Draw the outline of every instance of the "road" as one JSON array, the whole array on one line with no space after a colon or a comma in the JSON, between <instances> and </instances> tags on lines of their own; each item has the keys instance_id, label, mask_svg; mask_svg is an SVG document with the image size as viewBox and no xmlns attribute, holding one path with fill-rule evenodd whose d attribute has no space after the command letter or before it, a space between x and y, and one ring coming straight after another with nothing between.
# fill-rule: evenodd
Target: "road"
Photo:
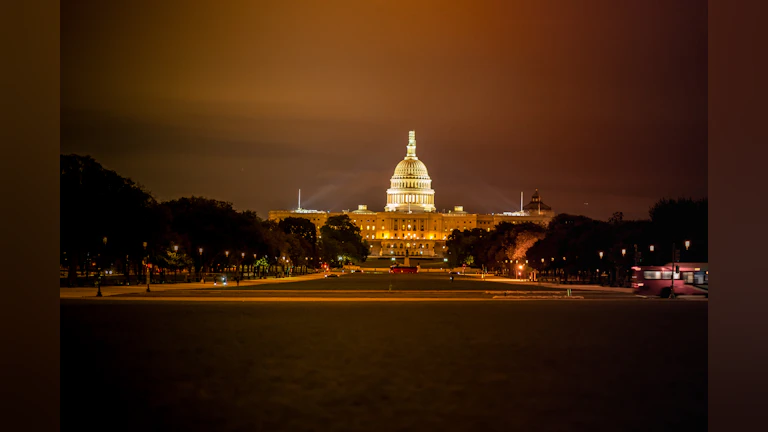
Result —
<instances>
[{"instance_id":1,"label":"road","mask_svg":"<svg viewBox=\"0 0 768 432\"><path fill-rule=\"evenodd\" d=\"M639 299L628 289L580 285L570 286L513 281L505 278L495 277L482 278L478 275L457 275L452 282L447 275L438 273L414 274L396 274L347 273L333 278L326 278L321 274L308 275L289 278L242 281L239 286L231 284L226 286L200 283L152 285L150 293L146 293L145 286L120 287L112 286L102 288L103 295L114 300L171 301L277 301L317 301L331 299L385 301L401 299L431 301L450 301L455 299L472 300L506 300L555 299L564 300L587 299ZM96 288L60 288L60 298L86 298L95 299ZM566 288L571 288L571 295L567 296Z\"/></svg>"}]
</instances>

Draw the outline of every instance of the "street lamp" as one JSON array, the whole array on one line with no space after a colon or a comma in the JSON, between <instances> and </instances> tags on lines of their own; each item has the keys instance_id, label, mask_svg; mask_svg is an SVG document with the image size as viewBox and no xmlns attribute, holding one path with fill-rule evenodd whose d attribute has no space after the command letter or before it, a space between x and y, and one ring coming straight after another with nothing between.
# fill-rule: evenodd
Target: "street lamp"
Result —
<instances>
[{"instance_id":1,"label":"street lamp","mask_svg":"<svg viewBox=\"0 0 768 432\"><path fill-rule=\"evenodd\" d=\"M626 249L622 249L621 252L623 258L626 254Z\"/></svg>"},{"instance_id":2,"label":"street lamp","mask_svg":"<svg viewBox=\"0 0 768 432\"><path fill-rule=\"evenodd\" d=\"M691 243L690 240L686 240L685 243L686 250L690 249L689 248Z\"/></svg>"},{"instance_id":3,"label":"street lamp","mask_svg":"<svg viewBox=\"0 0 768 432\"><path fill-rule=\"evenodd\" d=\"M603 251L599 251L599 255L600 259L602 259L604 255Z\"/></svg>"},{"instance_id":4,"label":"street lamp","mask_svg":"<svg viewBox=\"0 0 768 432\"><path fill-rule=\"evenodd\" d=\"M202 275L203 271L203 263L202 258L203 248L201 247L199 247L198 252L199 252L200 266L200 274ZM201 276L201 281L202 279L202 277Z\"/></svg>"},{"instance_id":5,"label":"street lamp","mask_svg":"<svg viewBox=\"0 0 768 432\"><path fill-rule=\"evenodd\" d=\"M143 242L144 253L145 257L146 269L146 279L147 287L146 292L151 292L150 287L150 273L149 260L149 256L147 252L147 242Z\"/></svg>"},{"instance_id":6,"label":"street lamp","mask_svg":"<svg viewBox=\"0 0 768 432\"><path fill-rule=\"evenodd\" d=\"M229 251L225 251L225 255L227 259L226 261L227 261L225 270L226 272L229 268L228 266L229 262L228 258L229 254Z\"/></svg>"},{"instance_id":7,"label":"street lamp","mask_svg":"<svg viewBox=\"0 0 768 432\"><path fill-rule=\"evenodd\" d=\"M650 252L654 252L655 251L655 247L654 245L650 245L649 248Z\"/></svg>"},{"instance_id":8,"label":"street lamp","mask_svg":"<svg viewBox=\"0 0 768 432\"><path fill-rule=\"evenodd\" d=\"M173 266L174 268L174 283L178 282L177 281L178 261L177 259L176 259ZM179 247L178 245L174 245L173 248L174 248L174 252L177 256Z\"/></svg>"},{"instance_id":9,"label":"street lamp","mask_svg":"<svg viewBox=\"0 0 768 432\"><path fill-rule=\"evenodd\" d=\"M102 297L101 289L102 275L103 268L104 264L104 258L106 249L107 239L106 235L103 239L104 249L103 247L100 269L97 282L97 292L96 296L98 297Z\"/></svg>"}]
</instances>

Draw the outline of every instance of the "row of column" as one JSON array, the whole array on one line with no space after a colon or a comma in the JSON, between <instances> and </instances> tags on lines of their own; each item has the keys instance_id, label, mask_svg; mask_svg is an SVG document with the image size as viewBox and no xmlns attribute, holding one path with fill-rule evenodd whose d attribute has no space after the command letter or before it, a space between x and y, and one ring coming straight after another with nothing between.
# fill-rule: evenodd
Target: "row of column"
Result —
<instances>
[{"instance_id":1,"label":"row of column","mask_svg":"<svg viewBox=\"0 0 768 432\"><path fill-rule=\"evenodd\" d=\"M401 204L413 203L420 204L432 204L432 195L423 195L409 194L407 195L392 195L392 199L394 200L394 203Z\"/></svg>"}]
</instances>

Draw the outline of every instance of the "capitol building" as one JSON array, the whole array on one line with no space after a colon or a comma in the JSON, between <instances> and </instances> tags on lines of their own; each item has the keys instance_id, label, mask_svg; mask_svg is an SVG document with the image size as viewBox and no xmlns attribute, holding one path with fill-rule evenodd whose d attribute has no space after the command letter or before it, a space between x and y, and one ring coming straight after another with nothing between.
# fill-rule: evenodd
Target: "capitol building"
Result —
<instances>
[{"instance_id":1,"label":"capitol building","mask_svg":"<svg viewBox=\"0 0 768 432\"><path fill-rule=\"evenodd\" d=\"M488 214L477 214L464 211L463 206L455 206L453 210L446 213L436 212L435 193L426 165L417 157L415 132L410 130L405 158L398 163L391 178L384 211L379 212L367 209L367 205L359 205L355 211L330 212L298 208L294 210L274 210L269 212L269 220L279 221L288 217L296 217L311 220L319 230L329 217L345 214L360 228L362 237L370 244L369 257L400 257L404 256L442 258L447 251L445 242L453 230L469 230L478 228L489 231L501 222L521 223L532 222L547 225L554 215L551 208L542 202L537 189L530 202L518 211Z\"/></svg>"}]
</instances>

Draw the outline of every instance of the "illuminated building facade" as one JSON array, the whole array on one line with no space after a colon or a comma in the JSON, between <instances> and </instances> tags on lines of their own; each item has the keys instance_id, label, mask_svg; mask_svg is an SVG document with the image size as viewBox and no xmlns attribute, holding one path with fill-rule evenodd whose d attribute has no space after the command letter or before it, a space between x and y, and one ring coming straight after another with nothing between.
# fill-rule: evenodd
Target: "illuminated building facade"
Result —
<instances>
[{"instance_id":1,"label":"illuminated building facade","mask_svg":"<svg viewBox=\"0 0 768 432\"><path fill-rule=\"evenodd\" d=\"M467 230L478 228L489 231L501 222L521 223L532 222L547 225L554 215L551 208L542 202L537 189L528 205L522 207L520 211L489 214L468 213L460 206L455 206L454 210L443 213L437 212L434 199L435 195L425 164L416 157L415 131L410 131L405 157L396 167L387 190L387 202L383 212L370 211L366 205L359 205L357 210L352 211L346 210L336 213L302 209L290 210L274 210L269 212L269 219L277 221L290 217L298 217L310 220L319 229L329 217L345 214L360 228L362 237L371 245L369 257L400 257L404 256L425 257L444 257L446 251L445 242L454 229Z\"/></svg>"}]
</instances>

